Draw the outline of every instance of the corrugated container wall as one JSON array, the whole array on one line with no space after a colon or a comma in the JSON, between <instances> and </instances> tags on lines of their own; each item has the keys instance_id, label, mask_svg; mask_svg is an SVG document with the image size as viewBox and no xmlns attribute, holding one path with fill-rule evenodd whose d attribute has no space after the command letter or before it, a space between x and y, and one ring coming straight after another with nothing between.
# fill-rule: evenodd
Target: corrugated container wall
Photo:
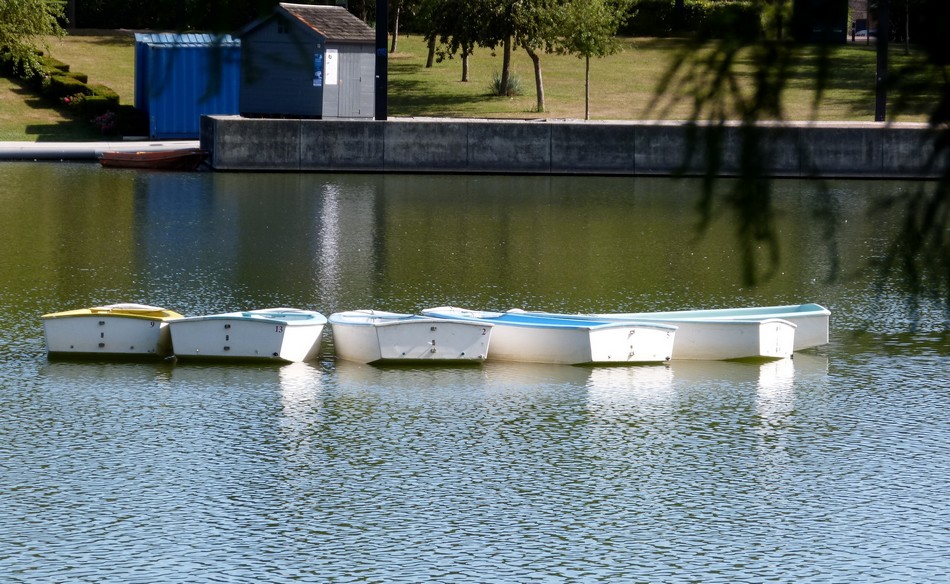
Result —
<instances>
[{"instance_id":1,"label":"corrugated container wall","mask_svg":"<svg viewBox=\"0 0 950 584\"><path fill-rule=\"evenodd\" d=\"M135 107L148 114L150 139L198 139L201 115L230 115L239 113L240 77L240 41L227 35L159 33L137 33L135 49Z\"/></svg>"}]
</instances>

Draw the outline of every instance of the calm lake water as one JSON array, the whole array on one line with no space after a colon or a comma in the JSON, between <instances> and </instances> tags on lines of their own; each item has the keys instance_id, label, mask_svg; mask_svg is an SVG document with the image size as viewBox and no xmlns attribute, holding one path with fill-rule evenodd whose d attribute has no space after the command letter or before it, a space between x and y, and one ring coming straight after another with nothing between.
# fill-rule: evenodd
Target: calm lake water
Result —
<instances>
[{"instance_id":1,"label":"calm lake water","mask_svg":"<svg viewBox=\"0 0 950 584\"><path fill-rule=\"evenodd\" d=\"M686 582L946 582L950 576L950 346L946 314L939 301L912 306L897 277L883 278L873 265L894 238L900 215L875 212L879 198L922 186L892 182L779 183L775 197L776 264L765 245L752 247L762 283L743 286L743 252L727 209L717 209L707 231L698 231L698 182L663 179L108 172L92 164L0 163L0 580L7 582L520 582L553 581ZM362 308L414 311L434 305L602 312L816 302L833 310L831 344L774 363L678 362L663 366L589 368L489 363L482 367L379 368L334 361L330 334L319 362L281 366L47 361L40 314L113 302L143 302L192 314L280 306L333 311Z\"/></svg>"}]
</instances>

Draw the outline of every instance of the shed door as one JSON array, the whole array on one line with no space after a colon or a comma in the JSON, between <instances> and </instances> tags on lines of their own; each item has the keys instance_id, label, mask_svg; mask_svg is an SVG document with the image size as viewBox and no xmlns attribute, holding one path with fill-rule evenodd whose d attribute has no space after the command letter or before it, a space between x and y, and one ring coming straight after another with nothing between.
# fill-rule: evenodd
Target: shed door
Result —
<instances>
[{"instance_id":1,"label":"shed door","mask_svg":"<svg viewBox=\"0 0 950 584\"><path fill-rule=\"evenodd\" d=\"M338 117L355 117L362 118L373 117L374 101L373 97L375 77L375 62L372 45L340 45L339 50L339 87ZM369 68L365 67L368 60L373 65ZM370 98L367 103L365 96L368 92Z\"/></svg>"}]
</instances>

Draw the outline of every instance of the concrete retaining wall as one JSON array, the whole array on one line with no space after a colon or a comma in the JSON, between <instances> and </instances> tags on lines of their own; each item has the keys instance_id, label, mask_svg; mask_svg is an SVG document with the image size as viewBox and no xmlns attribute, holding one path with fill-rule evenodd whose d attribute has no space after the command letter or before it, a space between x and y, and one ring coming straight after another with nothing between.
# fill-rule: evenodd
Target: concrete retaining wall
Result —
<instances>
[{"instance_id":1,"label":"concrete retaining wall","mask_svg":"<svg viewBox=\"0 0 950 584\"><path fill-rule=\"evenodd\" d=\"M937 176L948 169L946 152L940 165L927 164L934 151L934 132L925 124L831 123L773 123L744 128L737 124L719 126L686 124L679 122L632 122L530 121L436 119L343 120L249 119L236 116L205 116L201 123L201 146L211 153L211 166L217 170L264 170L354 172L403 172L644 175L704 174L709 160L718 158L717 173L724 176L739 174L743 148L749 149L752 165L745 170L783 177L819 176L849 178L899 177L922 178Z\"/></svg>"}]
</instances>

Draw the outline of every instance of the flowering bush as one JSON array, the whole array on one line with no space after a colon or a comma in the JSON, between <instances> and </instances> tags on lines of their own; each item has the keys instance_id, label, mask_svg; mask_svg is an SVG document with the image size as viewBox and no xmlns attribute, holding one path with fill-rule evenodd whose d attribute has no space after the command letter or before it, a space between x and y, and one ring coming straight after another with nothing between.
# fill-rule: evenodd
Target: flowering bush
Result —
<instances>
[{"instance_id":1,"label":"flowering bush","mask_svg":"<svg viewBox=\"0 0 950 584\"><path fill-rule=\"evenodd\" d=\"M80 93L75 94L61 98L61 102L66 106L72 108L77 108L81 107L84 101L86 96Z\"/></svg>"},{"instance_id":2,"label":"flowering bush","mask_svg":"<svg viewBox=\"0 0 950 584\"><path fill-rule=\"evenodd\" d=\"M118 119L116 114L110 110L98 116L94 117L91 121L93 125L97 127L102 134L111 134L116 131Z\"/></svg>"}]
</instances>

